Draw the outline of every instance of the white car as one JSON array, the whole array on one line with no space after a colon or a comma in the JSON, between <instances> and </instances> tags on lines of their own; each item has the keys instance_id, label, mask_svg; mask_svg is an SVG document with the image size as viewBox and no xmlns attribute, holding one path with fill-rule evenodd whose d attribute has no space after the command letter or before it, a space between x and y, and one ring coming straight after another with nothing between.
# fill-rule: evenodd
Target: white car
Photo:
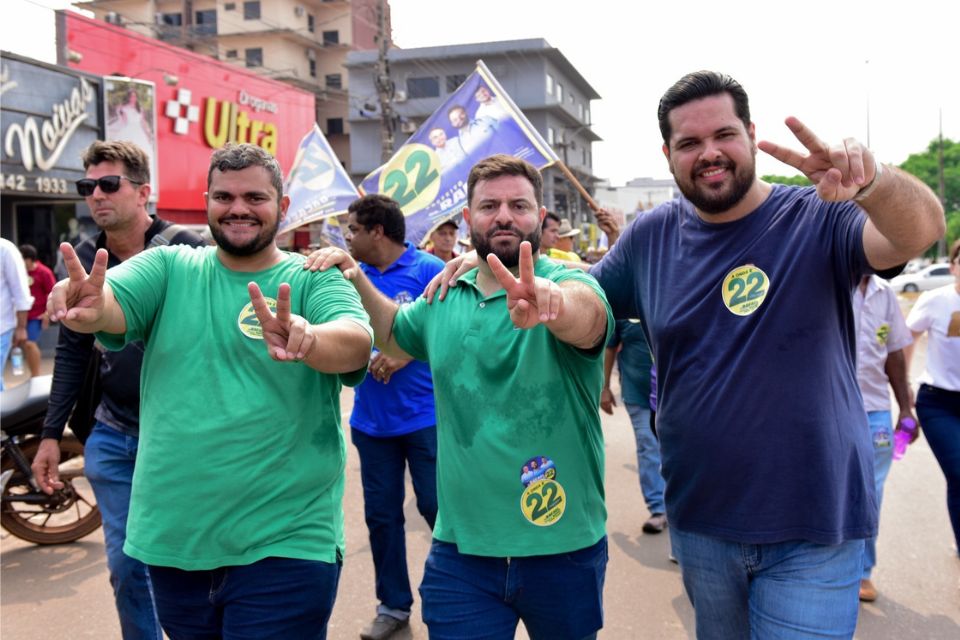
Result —
<instances>
[{"instance_id":1,"label":"white car","mask_svg":"<svg viewBox=\"0 0 960 640\"><path fill-rule=\"evenodd\" d=\"M897 292L915 292L933 289L953 283L955 279L950 270L949 264L940 263L928 266L912 274L904 274L891 279L890 286Z\"/></svg>"}]
</instances>

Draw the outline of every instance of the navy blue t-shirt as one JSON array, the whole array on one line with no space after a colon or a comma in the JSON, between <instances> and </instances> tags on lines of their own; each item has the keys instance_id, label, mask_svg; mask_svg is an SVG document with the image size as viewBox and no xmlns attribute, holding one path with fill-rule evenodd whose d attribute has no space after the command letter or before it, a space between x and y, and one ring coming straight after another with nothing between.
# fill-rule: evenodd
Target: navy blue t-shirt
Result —
<instances>
[{"instance_id":1,"label":"navy blue t-shirt","mask_svg":"<svg viewBox=\"0 0 960 640\"><path fill-rule=\"evenodd\" d=\"M350 421L351 426L369 435L380 437L403 435L436 424L432 378L428 364L414 360L394 373L387 385L375 380L369 372L362 384L356 387L354 406ZM421 251L407 241L405 253L382 273L374 267L361 263L361 268L376 288L399 304L412 302L419 297L433 277L443 269L444 263L441 259Z\"/></svg>"},{"instance_id":2,"label":"navy blue t-shirt","mask_svg":"<svg viewBox=\"0 0 960 640\"><path fill-rule=\"evenodd\" d=\"M819 199L814 189L775 186L766 201L746 218L723 224L703 222L687 200L680 198L639 216L600 263L590 269L605 290L617 318L640 317L658 367L658 420L668 520L679 529L746 543L772 543L796 539L828 544L875 535L877 522L871 442L856 377L852 289L862 273L870 271L862 246L865 214L853 203L828 203Z\"/></svg>"}]
</instances>

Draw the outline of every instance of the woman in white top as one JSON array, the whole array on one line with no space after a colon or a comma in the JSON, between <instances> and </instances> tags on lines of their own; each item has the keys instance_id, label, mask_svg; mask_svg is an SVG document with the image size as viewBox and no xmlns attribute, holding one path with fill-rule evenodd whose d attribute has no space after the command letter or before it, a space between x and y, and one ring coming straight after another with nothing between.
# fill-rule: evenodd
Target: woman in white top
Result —
<instances>
[{"instance_id":1,"label":"woman in white top","mask_svg":"<svg viewBox=\"0 0 960 640\"><path fill-rule=\"evenodd\" d=\"M916 413L929 444L946 478L947 486L947 505L959 554L960 552L960 239L950 247L950 269L955 278L955 283L922 294L907 317L907 324L916 339L924 332L928 332L926 365L916 402Z\"/></svg>"}]
</instances>

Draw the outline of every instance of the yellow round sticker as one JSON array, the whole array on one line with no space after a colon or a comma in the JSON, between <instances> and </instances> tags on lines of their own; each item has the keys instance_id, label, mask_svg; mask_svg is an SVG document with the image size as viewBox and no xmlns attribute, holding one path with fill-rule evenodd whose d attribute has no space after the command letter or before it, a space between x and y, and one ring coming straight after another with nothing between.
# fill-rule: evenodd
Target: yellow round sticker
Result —
<instances>
[{"instance_id":1,"label":"yellow round sticker","mask_svg":"<svg viewBox=\"0 0 960 640\"><path fill-rule=\"evenodd\" d=\"M244 306L239 315L238 320L238 325L241 332L247 337L252 339L263 340L263 335L262 328L254 310L252 302ZM276 313L277 303L275 299L268 297L264 297L269 309L272 313Z\"/></svg>"},{"instance_id":2,"label":"yellow round sticker","mask_svg":"<svg viewBox=\"0 0 960 640\"><path fill-rule=\"evenodd\" d=\"M566 501L564 489L556 480L542 479L529 484L523 493L521 499L521 509L525 518L533 524L539 526L549 526L555 524L562 516L565 510Z\"/></svg>"},{"instance_id":3,"label":"yellow round sticker","mask_svg":"<svg viewBox=\"0 0 960 640\"><path fill-rule=\"evenodd\" d=\"M767 275L756 266L747 264L736 268L729 272L723 280L721 293L726 306L733 314L741 316L750 315L758 309L766 297L769 287L769 281Z\"/></svg>"},{"instance_id":4,"label":"yellow round sticker","mask_svg":"<svg viewBox=\"0 0 960 640\"><path fill-rule=\"evenodd\" d=\"M434 150L423 144L415 143L403 147L382 170L379 179L379 192L392 198L398 202L404 215L408 216L426 207L436 199L440 189L440 161Z\"/></svg>"}]
</instances>

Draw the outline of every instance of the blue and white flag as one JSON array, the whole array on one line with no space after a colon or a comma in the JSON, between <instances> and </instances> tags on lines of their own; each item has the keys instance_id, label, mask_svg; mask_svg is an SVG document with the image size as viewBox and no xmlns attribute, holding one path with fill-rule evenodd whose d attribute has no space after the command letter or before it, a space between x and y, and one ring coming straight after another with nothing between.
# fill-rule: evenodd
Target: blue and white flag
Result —
<instances>
[{"instance_id":1,"label":"blue and white flag","mask_svg":"<svg viewBox=\"0 0 960 640\"><path fill-rule=\"evenodd\" d=\"M554 151L525 117L483 63L479 60L476 70L463 83L423 124L388 161L361 181L360 189L365 193L380 193L397 200L406 218L406 239L420 246L436 227L459 214L467 203L467 179L471 168L476 162L492 155L501 153L523 158L541 170L560 160Z\"/></svg>"},{"instance_id":2,"label":"blue and white flag","mask_svg":"<svg viewBox=\"0 0 960 640\"><path fill-rule=\"evenodd\" d=\"M302 139L283 190L290 198L290 204L285 218L279 226L279 233L291 230L302 225L346 212L347 208L360 194L316 123L312 130Z\"/></svg>"}]
</instances>

